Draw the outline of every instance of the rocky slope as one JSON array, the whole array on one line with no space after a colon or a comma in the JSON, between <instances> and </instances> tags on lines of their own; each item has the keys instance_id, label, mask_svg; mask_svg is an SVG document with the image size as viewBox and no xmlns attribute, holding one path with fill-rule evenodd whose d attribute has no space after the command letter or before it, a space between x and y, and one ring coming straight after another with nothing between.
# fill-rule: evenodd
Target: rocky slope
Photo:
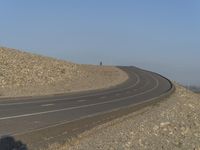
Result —
<instances>
[{"instance_id":1,"label":"rocky slope","mask_svg":"<svg viewBox=\"0 0 200 150\"><path fill-rule=\"evenodd\" d=\"M68 62L47 57L45 57L28 53L13 49L6 48L0 47L0 96L20 96L41 95L59 93L63 93L75 91L89 90L91 89L106 88L120 83L124 81L128 78L126 74L119 69L114 67L103 67L88 65L81 65Z\"/></svg>"},{"instance_id":2,"label":"rocky slope","mask_svg":"<svg viewBox=\"0 0 200 150\"><path fill-rule=\"evenodd\" d=\"M157 105L147 107L139 111L105 124L82 134L78 139L73 140L69 143L63 146L56 145L52 145L50 149L63 150L69 149L70 150L137 150L200 150L200 97L199 95L187 90L181 86L176 85L176 89L175 93L168 98L161 102L156 104Z\"/></svg>"}]
</instances>

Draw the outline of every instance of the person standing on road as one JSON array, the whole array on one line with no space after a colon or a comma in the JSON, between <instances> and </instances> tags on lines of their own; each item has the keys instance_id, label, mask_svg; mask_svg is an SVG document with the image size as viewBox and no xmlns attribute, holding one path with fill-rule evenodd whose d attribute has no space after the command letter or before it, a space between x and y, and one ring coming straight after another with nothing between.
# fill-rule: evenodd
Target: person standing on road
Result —
<instances>
[{"instance_id":1,"label":"person standing on road","mask_svg":"<svg viewBox=\"0 0 200 150\"><path fill-rule=\"evenodd\" d=\"M100 65L101 67L103 64L101 60Z\"/></svg>"}]
</instances>

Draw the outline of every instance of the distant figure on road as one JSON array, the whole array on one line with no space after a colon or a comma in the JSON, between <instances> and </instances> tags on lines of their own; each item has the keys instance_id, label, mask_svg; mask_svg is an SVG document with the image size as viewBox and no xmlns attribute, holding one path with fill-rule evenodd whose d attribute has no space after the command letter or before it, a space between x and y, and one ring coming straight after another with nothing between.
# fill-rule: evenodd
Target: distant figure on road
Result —
<instances>
[{"instance_id":1,"label":"distant figure on road","mask_svg":"<svg viewBox=\"0 0 200 150\"><path fill-rule=\"evenodd\" d=\"M101 67L103 64L101 60L100 65Z\"/></svg>"}]
</instances>

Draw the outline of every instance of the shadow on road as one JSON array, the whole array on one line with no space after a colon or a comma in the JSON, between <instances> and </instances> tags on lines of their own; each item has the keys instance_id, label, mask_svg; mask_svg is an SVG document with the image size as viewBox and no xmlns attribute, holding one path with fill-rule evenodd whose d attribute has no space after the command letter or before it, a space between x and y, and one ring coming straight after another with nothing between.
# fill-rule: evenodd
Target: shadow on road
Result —
<instances>
[{"instance_id":1,"label":"shadow on road","mask_svg":"<svg viewBox=\"0 0 200 150\"><path fill-rule=\"evenodd\" d=\"M27 146L20 141L17 141L13 138L15 137L9 136L4 136L0 137L0 150L28 150Z\"/></svg>"}]
</instances>

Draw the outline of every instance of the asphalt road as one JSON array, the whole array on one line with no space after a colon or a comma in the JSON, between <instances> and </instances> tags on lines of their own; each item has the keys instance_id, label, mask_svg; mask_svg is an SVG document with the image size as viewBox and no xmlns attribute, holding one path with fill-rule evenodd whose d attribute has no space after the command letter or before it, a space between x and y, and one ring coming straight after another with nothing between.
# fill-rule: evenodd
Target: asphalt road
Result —
<instances>
[{"instance_id":1,"label":"asphalt road","mask_svg":"<svg viewBox=\"0 0 200 150\"><path fill-rule=\"evenodd\" d=\"M153 101L158 97L163 95L171 90L173 86L169 80L157 74L139 69L135 67L119 67L128 73L129 77L127 81L120 85L106 89L93 91L70 94L66 94L42 97L11 98L4 99L0 99L0 136L7 135L11 135L25 143L32 149L38 149L38 146L46 146L48 143L65 141L68 138L75 136L80 133L97 125L103 123L119 116L124 112L119 110L128 111L133 111L140 107L143 104Z\"/></svg>"}]
</instances>

